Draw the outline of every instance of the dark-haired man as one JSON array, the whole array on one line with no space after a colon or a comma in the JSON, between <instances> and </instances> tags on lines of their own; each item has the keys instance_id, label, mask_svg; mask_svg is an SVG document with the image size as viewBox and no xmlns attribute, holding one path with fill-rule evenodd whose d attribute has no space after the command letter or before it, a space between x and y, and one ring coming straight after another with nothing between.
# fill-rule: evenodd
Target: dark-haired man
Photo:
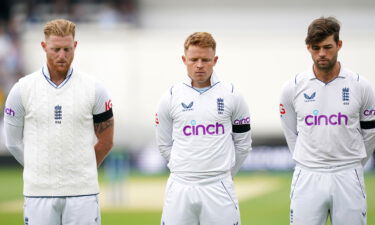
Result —
<instances>
[{"instance_id":1,"label":"dark-haired man","mask_svg":"<svg viewBox=\"0 0 375 225\"><path fill-rule=\"evenodd\" d=\"M295 76L284 86L281 97L280 108L281 119L284 132L289 148L296 163L291 189L290 225L325 225L329 216L333 225L366 225L367 208L363 172L363 166L371 156L375 147L375 96L373 87L361 76L345 68L341 63L337 61L338 53L342 46L342 42L339 37L340 23L333 17L326 18L322 17L315 20L310 24L305 42L314 62L312 68Z\"/></svg>"}]
</instances>

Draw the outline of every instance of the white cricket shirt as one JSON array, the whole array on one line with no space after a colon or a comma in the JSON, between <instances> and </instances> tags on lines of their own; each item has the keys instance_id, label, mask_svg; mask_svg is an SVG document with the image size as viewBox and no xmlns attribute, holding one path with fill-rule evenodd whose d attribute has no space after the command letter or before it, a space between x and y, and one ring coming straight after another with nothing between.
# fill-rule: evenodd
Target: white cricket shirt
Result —
<instances>
[{"instance_id":1,"label":"white cricket shirt","mask_svg":"<svg viewBox=\"0 0 375 225\"><path fill-rule=\"evenodd\" d=\"M5 128L7 139L7 146L20 163L24 163L24 196L35 196L39 197L52 196L73 196L95 194L99 192L97 177L97 170L94 146L96 139L94 131L94 122L104 121L112 117L111 102L106 91L96 81L81 73L70 69L65 80L57 87L50 79L47 67L45 66L40 70L21 78L19 82L14 85L7 99L5 111ZM16 134L17 139L10 137Z\"/></svg>"},{"instance_id":2,"label":"white cricket shirt","mask_svg":"<svg viewBox=\"0 0 375 225\"><path fill-rule=\"evenodd\" d=\"M325 83L317 79L312 69L296 75L294 78L287 82L283 88L280 104L280 113L283 130L289 147L295 161L303 166L314 168L326 168L349 165L363 161L365 162L371 155L375 147L375 97L374 90L367 81L357 74L352 72L342 66L340 72L337 78L328 83Z\"/></svg>"},{"instance_id":3,"label":"white cricket shirt","mask_svg":"<svg viewBox=\"0 0 375 225\"><path fill-rule=\"evenodd\" d=\"M242 96L233 87L220 81L214 73L211 77L211 87L207 90L201 93L191 86L191 79L189 78L184 82L172 87L162 98L159 105L156 116L156 136L157 144L162 155L168 162L168 166L171 172L187 180L194 180L212 177L231 171L233 175L237 172L251 149L250 118L248 107Z\"/></svg>"}]
</instances>

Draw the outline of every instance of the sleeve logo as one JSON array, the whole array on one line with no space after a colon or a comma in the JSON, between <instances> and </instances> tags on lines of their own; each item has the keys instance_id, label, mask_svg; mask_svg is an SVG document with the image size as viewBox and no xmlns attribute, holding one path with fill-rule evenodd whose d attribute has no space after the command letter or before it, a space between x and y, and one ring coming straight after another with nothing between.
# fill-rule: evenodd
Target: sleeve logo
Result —
<instances>
[{"instance_id":1,"label":"sleeve logo","mask_svg":"<svg viewBox=\"0 0 375 225\"><path fill-rule=\"evenodd\" d=\"M158 114L156 112L155 117L155 124L158 125L159 123Z\"/></svg>"},{"instance_id":2,"label":"sleeve logo","mask_svg":"<svg viewBox=\"0 0 375 225\"><path fill-rule=\"evenodd\" d=\"M247 117L243 118L234 120L233 124L236 125L250 124L250 117Z\"/></svg>"},{"instance_id":3,"label":"sleeve logo","mask_svg":"<svg viewBox=\"0 0 375 225\"><path fill-rule=\"evenodd\" d=\"M283 104L280 104L279 107L280 114L283 115L287 112L286 111Z\"/></svg>"},{"instance_id":4,"label":"sleeve logo","mask_svg":"<svg viewBox=\"0 0 375 225\"><path fill-rule=\"evenodd\" d=\"M365 110L364 110L363 114L365 115L363 116L375 116L375 107L374 109L370 108Z\"/></svg>"},{"instance_id":5,"label":"sleeve logo","mask_svg":"<svg viewBox=\"0 0 375 225\"><path fill-rule=\"evenodd\" d=\"M112 108L112 104L111 100L109 100L105 102L105 111L107 111L111 109Z\"/></svg>"},{"instance_id":6,"label":"sleeve logo","mask_svg":"<svg viewBox=\"0 0 375 225\"><path fill-rule=\"evenodd\" d=\"M4 112L6 112L4 113L10 116L15 116L15 111L10 108L5 108Z\"/></svg>"}]
</instances>

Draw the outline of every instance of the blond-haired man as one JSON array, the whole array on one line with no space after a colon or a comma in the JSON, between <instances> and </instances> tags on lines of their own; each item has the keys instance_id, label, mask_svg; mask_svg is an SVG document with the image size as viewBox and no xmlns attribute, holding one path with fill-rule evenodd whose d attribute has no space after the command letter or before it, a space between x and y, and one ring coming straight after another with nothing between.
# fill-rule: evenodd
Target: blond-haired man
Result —
<instances>
[{"instance_id":1,"label":"blond-haired man","mask_svg":"<svg viewBox=\"0 0 375 225\"><path fill-rule=\"evenodd\" d=\"M101 223L97 195L99 191L97 173L97 168L111 149L113 141L113 118L111 101L105 88L91 78L74 69L71 65L77 45L75 38L75 24L67 20L59 19L48 22L44 28L45 40L40 43L46 54L47 62L41 69L20 79L13 87L7 98L5 113L5 131L7 148L24 167L23 177L25 202L24 207L24 223L30 225L62 225L67 224L84 225L96 225Z\"/></svg>"},{"instance_id":2,"label":"blond-haired man","mask_svg":"<svg viewBox=\"0 0 375 225\"><path fill-rule=\"evenodd\" d=\"M220 81L218 77L213 70L218 58L215 54L216 48L216 43L211 34L204 32L197 32L190 35L185 42L182 60L187 69L187 76L185 81L170 88L160 101L156 116L156 129L157 143L162 156L167 160L171 174L168 180L161 224L170 225L240 225L240 216L237 199L234 192L232 179L239 169L251 149L250 118L247 104L234 86Z\"/></svg>"}]
</instances>

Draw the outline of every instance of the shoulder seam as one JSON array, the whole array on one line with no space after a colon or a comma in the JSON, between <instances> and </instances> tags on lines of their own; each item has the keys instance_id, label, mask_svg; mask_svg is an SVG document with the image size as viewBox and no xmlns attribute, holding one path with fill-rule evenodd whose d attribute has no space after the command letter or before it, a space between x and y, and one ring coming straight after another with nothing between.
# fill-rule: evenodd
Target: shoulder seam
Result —
<instances>
[{"instance_id":1,"label":"shoulder seam","mask_svg":"<svg viewBox=\"0 0 375 225\"><path fill-rule=\"evenodd\" d=\"M295 86L297 83L297 76L300 74L296 74L295 77Z\"/></svg>"}]
</instances>

